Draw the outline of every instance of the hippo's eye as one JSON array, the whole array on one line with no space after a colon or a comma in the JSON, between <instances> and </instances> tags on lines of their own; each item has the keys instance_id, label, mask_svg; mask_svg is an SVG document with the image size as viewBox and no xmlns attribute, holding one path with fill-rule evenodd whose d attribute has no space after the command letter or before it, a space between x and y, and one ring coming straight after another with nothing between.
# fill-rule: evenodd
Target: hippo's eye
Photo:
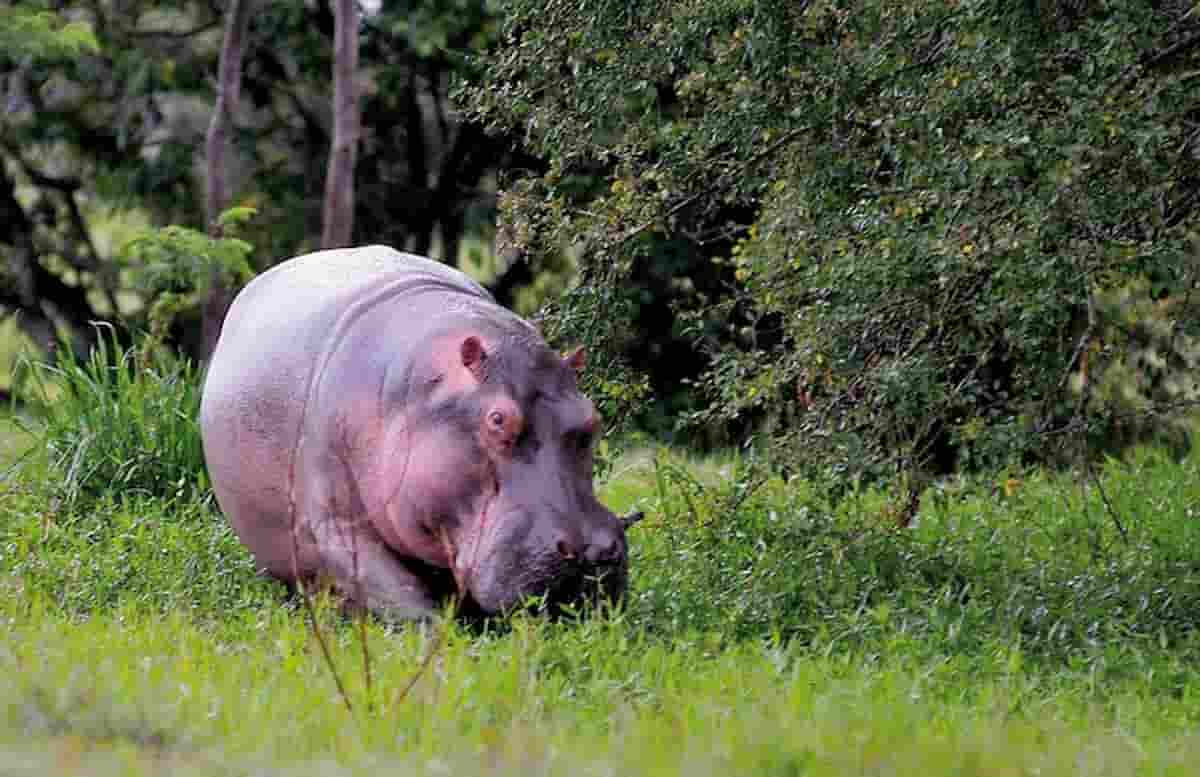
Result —
<instances>
[{"instance_id":1,"label":"hippo's eye","mask_svg":"<svg viewBox=\"0 0 1200 777\"><path fill-rule=\"evenodd\" d=\"M503 429L505 422L504 414L499 411L491 411L488 416L488 421L491 426L496 429Z\"/></svg>"}]
</instances>

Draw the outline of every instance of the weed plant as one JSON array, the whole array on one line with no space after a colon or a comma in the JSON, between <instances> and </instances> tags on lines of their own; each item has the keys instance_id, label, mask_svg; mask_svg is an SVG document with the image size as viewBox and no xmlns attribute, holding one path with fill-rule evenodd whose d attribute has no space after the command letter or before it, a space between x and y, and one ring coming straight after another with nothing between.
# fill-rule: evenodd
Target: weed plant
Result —
<instances>
[{"instance_id":1,"label":"weed plant","mask_svg":"<svg viewBox=\"0 0 1200 777\"><path fill-rule=\"evenodd\" d=\"M1200 620L1200 526L1195 517L1200 494L1196 457L1177 462L1155 449L1142 449L1123 461L1111 460L1096 484L1034 472L1020 479L1004 475L945 483L927 494L916 526L898 529L886 492L866 492L831 506L801 483L769 479L754 490L733 460L705 483L680 463L667 459L654 463L647 522L634 548L635 583L629 609L645 628L676 637L681 633L716 631L733 640L777 634L804 641L835 641L863 647L884 643L894 633L918 638L938 651L974 653L996 640L1010 641L1032 654L1062 661L1137 644L1192 645Z\"/></svg>"},{"instance_id":2,"label":"weed plant","mask_svg":"<svg viewBox=\"0 0 1200 777\"><path fill-rule=\"evenodd\" d=\"M113 337L101 337L86 362L77 361L66 347L58 349L53 362L21 360L33 419L30 431L42 444L55 495L67 509L85 510L94 501L107 496L118 500L136 495L172 499L191 499L206 493L208 486L197 422L201 384L196 367L161 348L125 349Z\"/></svg>"}]
</instances>

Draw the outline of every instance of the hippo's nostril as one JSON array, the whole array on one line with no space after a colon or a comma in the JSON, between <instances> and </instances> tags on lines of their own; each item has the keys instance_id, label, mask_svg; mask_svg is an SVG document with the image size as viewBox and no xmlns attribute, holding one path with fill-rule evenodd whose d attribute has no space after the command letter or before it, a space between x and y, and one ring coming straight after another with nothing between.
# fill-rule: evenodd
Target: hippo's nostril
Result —
<instances>
[{"instance_id":1,"label":"hippo's nostril","mask_svg":"<svg viewBox=\"0 0 1200 777\"><path fill-rule=\"evenodd\" d=\"M559 538L556 543L556 549L560 556L567 560L575 560L579 555L574 545L565 538Z\"/></svg>"}]
</instances>

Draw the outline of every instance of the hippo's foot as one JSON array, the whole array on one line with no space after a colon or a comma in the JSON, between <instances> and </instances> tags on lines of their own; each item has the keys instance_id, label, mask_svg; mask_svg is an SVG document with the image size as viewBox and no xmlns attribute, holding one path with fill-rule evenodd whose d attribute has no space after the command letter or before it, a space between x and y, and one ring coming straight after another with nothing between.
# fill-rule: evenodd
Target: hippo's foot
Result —
<instances>
[{"instance_id":1,"label":"hippo's foot","mask_svg":"<svg viewBox=\"0 0 1200 777\"><path fill-rule=\"evenodd\" d=\"M362 533L348 546L340 541L342 537L329 537L320 544L320 558L325 571L331 575L335 589L348 609L364 607L383 622L397 624L432 620L439 611L438 599L428 583L399 559L382 541L372 534Z\"/></svg>"},{"instance_id":2,"label":"hippo's foot","mask_svg":"<svg viewBox=\"0 0 1200 777\"><path fill-rule=\"evenodd\" d=\"M417 622L431 622L439 612L438 602L424 583L414 575L401 567L400 574L393 570L388 570L386 579L382 577L378 569L360 574L357 578L351 577L337 580L335 586L348 609L364 608L381 621L388 624L395 625Z\"/></svg>"}]
</instances>

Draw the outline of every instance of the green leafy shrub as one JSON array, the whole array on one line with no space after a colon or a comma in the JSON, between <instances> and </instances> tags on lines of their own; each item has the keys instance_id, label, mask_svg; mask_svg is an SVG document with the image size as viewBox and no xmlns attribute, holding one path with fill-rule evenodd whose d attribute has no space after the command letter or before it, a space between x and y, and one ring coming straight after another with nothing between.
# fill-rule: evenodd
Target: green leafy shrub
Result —
<instances>
[{"instance_id":1,"label":"green leafy shrub","mask_svg":"<svg viewBox=\"0 0 1200 777\"><path fill-rule=\"evenodd\" d=\"M0 62L9 61L18 62L27 57L36 57L44 61L53 61L71 58L85 52L97 52L100 47L91 25L86 22L64 20L64 16L44 8L41 2L29 2L26 7L10 7L0 8Z\"/></svg>"},{"instance_id":2,"label":"green leafy shrub","mask_svg":"<svg viewBox=\"0 0 1200 777\"><path fill-rule=\"evenodd\" d=\"M699 277L698 263L720 262L725 288L676 313L705 346L707 371L694 385L699 407L685 419L700 430L747 421L770 430L779 455L815 477L872 483L907 472L919 486L930 475L1034 460L1060 461L1080 437L1125 444L1145 436L1112 434L1113 393L1096 392L1083 404L1067 387L1083 344L1100 334L1095 314L1105 298L1151 278L1177 305L1154 314L1171 329L1193 330L1196 306L1184 303L1196 281L1194 244L1200 229L1200 157L1194 123L1200 20L1191 3L1048 2L1013 6L987 1L853 4L654 0L634 5L593 0L549 8L535 0L507 0L501 42L487 59L486 80L468 93L473 113L493 128L520 133L547 166L508 182L501 217L532 253L579 249L584 283L631 288L641 265L670 261L660 248L677 240L692 260L679 282ZM1155 371L1116 338L1105 343L1117 383L1155 381ZM1155 406L1142 425L1179 430L1179 406L1138 388ZM1165 358L1169 384L1192 379L1189 359ZM659 334L617 326L599 333L611 343Z\"/></svg>"},{"instance_id":3,"label":"green leafy shrub","mask_svg":"<svg viewBox=\"0 0 1200 777\"><path fill-rule=\"evenodd\" d=\"M151 342L164 342L172 325L182 316L197 317L214 284L236 289L246 285L256 274L249 261L254 246L236 237L237 230L255 215L256 209L248 207L233 207L221 213L217 225L222 232L218 238L193 229L176 225L143 231L122 247L121 263L132 270L134 286L151 300L145 316Z\"/></svg>"}]
</instances>

